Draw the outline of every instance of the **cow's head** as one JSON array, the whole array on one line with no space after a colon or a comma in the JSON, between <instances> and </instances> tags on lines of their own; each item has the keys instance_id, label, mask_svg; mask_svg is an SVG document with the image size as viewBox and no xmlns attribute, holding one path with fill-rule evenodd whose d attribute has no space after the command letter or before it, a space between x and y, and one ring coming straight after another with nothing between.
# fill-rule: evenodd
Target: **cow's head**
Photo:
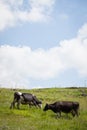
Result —
<instances>
[{"instance_id":1,"label":"cow's head","mask_svg":"<svg viewBox=\"0 0 87 130\"><path fill-rule=\"evenodd\" d=\"M42 102L40 100L37 104L39 108L42 108Z\"/></svg>"},{"instance_id":2,"label":"cow's head","mask_svg":"<svg viewBox=\"0 0 87 130\"><path fill-rule=\"evenodd\" d=\"M46 111L49 109L49 104L48 106L47 102L43 110Z\"/></svg>"},{"instance_id":3,"label":"cow's head","mask_svg":"<svg viewBox=\"0 0 87 130\"><path fill-rule=\"evenodd\" d=\"M38 100L36 96L33 96L33 99L38 107L41 108L42 108L42 101Z\"/></svg>"}]
</instances>

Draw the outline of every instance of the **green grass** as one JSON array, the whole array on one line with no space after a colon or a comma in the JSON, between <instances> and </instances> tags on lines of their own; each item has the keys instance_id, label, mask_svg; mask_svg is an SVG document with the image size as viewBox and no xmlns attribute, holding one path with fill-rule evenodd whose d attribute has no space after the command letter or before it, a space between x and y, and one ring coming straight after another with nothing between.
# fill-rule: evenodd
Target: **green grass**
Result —
<instances>
[{"instance_id":1,"label":"green grass","mask_svg":"<svg viewBox=\"0 0 87 130\"><path fill-rule=\"evenodd\" d=\"M10 89L0 89L0 130L87 130L87 97L83 97L79 95L81 95L81 91L80 87L79 89L59 88L52 88L50 89L42 89L24 90L16 90L16 91L27 92L35 94L43 103L43 108L41 109L39 109L33 106L34 107L29 108L28 105L22 105L20 106L20 110L14 109L9 109L11 103L13 99L14 90ZM80 116L78 117L74 117L74 119L70 113L67 118L66 114L62 113L62 117L61 118L57 118L55 113L54 113L51 111L44 112L43 109L46 103L52 103L59 100L65 100L78 101L80 104ZM85 87L84 91L87 92L87 90Z\"/></svg>"}]
</instances>

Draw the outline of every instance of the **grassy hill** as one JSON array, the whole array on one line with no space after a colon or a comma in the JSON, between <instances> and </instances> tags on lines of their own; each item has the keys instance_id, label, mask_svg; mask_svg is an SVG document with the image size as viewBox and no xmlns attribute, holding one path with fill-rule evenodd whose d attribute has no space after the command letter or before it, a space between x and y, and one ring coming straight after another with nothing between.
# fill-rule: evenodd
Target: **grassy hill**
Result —
<instances>
[{"instance_id":1,"label":"grassy hill","mask_svg":"<svg viewBox=\"0 0 87 130\"><path fill-rule=\"evenodd\" d=\"M87 130L87 97L85 96L81 96L82 92L83 92L87 93L87 89L85 88L52 88L48 89L42 89L24 90L20 90L4 89L0 89L0 130ZM59 100L65 100L78 101L80 104L80 116L78 117L74 117L74 119L70 113L67 118L66 114L62 113L62 117L60 118L56 118L56 114L51 111L44 112L43 109L46 103L52 103ZM33 106L30 109L28 105L22 105L20 106L20 110L14 109L9 109L11 103L13 99L13 95L15 91L27 92L35 94L43 103L43 108L41 109L37 108Z\"/></svg>"}]
</instances>

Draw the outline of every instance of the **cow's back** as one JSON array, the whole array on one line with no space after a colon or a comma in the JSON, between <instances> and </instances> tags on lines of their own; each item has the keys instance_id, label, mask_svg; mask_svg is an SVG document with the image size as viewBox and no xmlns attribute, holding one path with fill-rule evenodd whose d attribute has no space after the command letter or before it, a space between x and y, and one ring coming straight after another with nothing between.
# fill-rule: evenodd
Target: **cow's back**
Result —
<instances>
[{"instance_id":1,"label":"cow's back","mask_svg":"<svg viewBox=\"0 0 87 130\"><path fill-rule=\"evenodd\" d=\"M66 101L61 101L54 103L57 105L54 107L58 108L58 110L63 112L68 113L72 111L73 110L77 110L79 107L79 103L78 102Z\"/></svg>"},{"instance_id":2,"label":"cow's back","mask_svg":"<svg viewBox=\"0 0 87 130\"><path fill-rule=\"evenodd\" d=\"M32 101L33 95L29 93L22 93L22 95L25 101Z\"/></svg>"}]
</instances>

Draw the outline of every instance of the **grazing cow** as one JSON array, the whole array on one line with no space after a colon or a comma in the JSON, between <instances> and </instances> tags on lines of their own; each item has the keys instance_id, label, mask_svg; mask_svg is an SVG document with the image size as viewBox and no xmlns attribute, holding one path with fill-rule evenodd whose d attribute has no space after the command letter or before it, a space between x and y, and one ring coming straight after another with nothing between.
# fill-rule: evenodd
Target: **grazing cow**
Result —
<instances>
[{"instance_id":1,"label":"grazing cow","mask_svg":"<svg viewBox=\"0 0 87 130\"><path fill-rule=\"evenodd\" d=\"M15 92L14 94L14 98L12 103L11 104L10 109L15 107L15 103L17 103L17 108L19 109L20 104L26 104L24 105L29 104L29 106L33 105L40 108L42 107L42 102L38 100L36 96L32 94L28 93Z\"/></svg>"},{"instance_id":2,"label":"grazing cow","mask_svg":"<svg viewBox=\"0 0 87 130\"><path fill-rule=\"evenodd\" d=\"M57 113L57 116L60 117L61 117L61 112L68 113L72 113L73 118L76 114L78 117L79 113L78 115L79 103L78 102L66 101L59 101L57 102L56 102L52 104L46 104L43 110L45 111L50 110L51 110L56 113Z\"/></svg>"}]
</instances>

